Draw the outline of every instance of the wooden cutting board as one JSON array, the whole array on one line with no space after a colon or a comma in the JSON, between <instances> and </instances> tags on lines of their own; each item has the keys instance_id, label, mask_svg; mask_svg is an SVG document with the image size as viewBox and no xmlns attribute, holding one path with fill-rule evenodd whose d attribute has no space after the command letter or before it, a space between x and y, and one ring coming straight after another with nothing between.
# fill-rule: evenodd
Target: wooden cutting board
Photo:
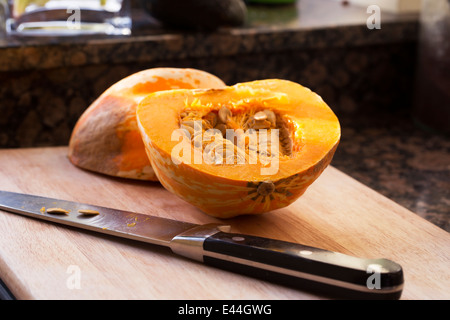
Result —
<instances>
[{"instance_id":1,"label":"wooden cutting board","mask_svg":"<svg viewBox=\"0 0 450 320\"><path fill-rule=\"evenodd\" d=\"M327 168L323 174L302 197L289 207L258 216L245 216L223 221L208 216L166 191L159 183L132 181L100 175L74 167L68 160L66 147L13 149L0 150L0 190L21 192L123 209L198 223L224 222L231 225L233 231L291 241L366 258L388 258L402 265L405 277L405 284L402 299L450 299L450 235L446 232L332 167ZM318 299L322 297L304 291L292 289L213 268L172 254L169 249L106 236L36 220L0 211L0 277L18 299Z\"/></svg>"}]
</instances>

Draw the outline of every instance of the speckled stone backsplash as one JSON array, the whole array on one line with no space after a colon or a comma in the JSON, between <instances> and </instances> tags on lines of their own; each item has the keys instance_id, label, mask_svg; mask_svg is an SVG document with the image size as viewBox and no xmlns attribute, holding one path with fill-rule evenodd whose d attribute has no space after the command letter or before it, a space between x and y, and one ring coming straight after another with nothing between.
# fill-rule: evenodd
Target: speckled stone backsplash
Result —
<instances>
[{"instance_id":1,"label":"speckled stone backsplash","mask_svg":"<svg viewBox=\"0 0 450 320\"><path fill-rule=\"evenodd\" d=\"M7 148L64 145L68 143L72 129L80 115L104 90L124 77L141 70L160 66L197 68L213 73L230 85L240 82L271 78L281 78L295 81L317 92L338 115L342 126L342 139L332 165L441 227L449 231L450 183L450 143L446 137L423 130L413 122L411 109L414 89L414 74L416 59L417 17L385 14L381 30L369 30L366 26L367 15L364 8L346 7L335 1L301 0L296 6L271 9L264 7L249 7L249 22L242 28L225 28L212 32L185 31L165 29L150 19L147 24L136 24L132 37L95 37L63 39L7 39L0 43L0 147ZM278 19L273 10L282 10Z\"/></svg>"},{"instance_id":2,"label":"speckled stone backsplash","mask_svg":"<svg viewBox=\"0 0 450 320\"><path fill-rule=\"evenodd\" d=\"M67 144L72 129L77 119L92 101L111 85L124 77L140 70L161 66L197 68L208 71L222 78L227 84L269 78L279 78L292 80L302 84L319 93L328 104L337 112L353 113L362 108L395 108L405 102L411 82L413 59L413 55L409 54L413 49L412 43L401 45L343 48L310 49L302 51L291 51L239 54L231 56L152 61L148 63L94 64L46 69L31 69L24 71L4 71L0 80L1 118L0 147L23 147ZM45 51L41 52L38 49L36 54L48 55ZM130 47L130 54L135 53Z\"/></svg>"}]
</instances>

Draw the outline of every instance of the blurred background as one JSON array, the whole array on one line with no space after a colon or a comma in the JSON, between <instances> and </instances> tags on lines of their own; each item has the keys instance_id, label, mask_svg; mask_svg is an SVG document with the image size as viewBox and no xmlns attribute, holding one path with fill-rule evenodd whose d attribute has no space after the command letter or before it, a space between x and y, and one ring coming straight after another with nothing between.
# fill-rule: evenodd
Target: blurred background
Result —
<instances>
[{"instance_id":1,"label":"blurred background","mask_svg":"<svg viewBox=\"0 0 450 320\"><path fill-rule=\"evenodd\" d=\"M247 0L154 0L150 1L106 0L69 1L51 0L0 0L0 149L67 145L74 124L86 108L107 88L124 77L141 70L156 67L185 67L201 69L216 75L229 84L267 78L279 78L295 81L318 93L340 118L342 129L342 139L332 165L444 229L450 232L450 141L448 137L450 126L450 5L448 0L348 0Z\"/></svg>"}]
</instances>

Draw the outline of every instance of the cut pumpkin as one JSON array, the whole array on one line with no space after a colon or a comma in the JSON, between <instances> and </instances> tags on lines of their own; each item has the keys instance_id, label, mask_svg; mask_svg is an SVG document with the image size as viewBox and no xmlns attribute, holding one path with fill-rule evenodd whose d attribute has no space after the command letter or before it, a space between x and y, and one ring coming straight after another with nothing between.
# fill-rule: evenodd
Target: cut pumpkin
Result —
<instances>
[{"instance_id":1,"label":"cut pumpkin","mask_svg":"<svg viewBox=\"0 0 450 320\"><path fill-rule=\"evenodd\" d=\"M212 216L226 218L246 214L257 214L288 206L304 193L307 188L323 171L331 161L340 139L340 125L338 119L322 98L307 88L287 80L269 79L238 84L220 89L174 90L154 93L146 97L137 107L137 120L147 153L157 177L165 188Z\"/></svg>"},{"instance_id":2,"label":"cut pumpkin","mask_svg":"<svg viewBox=\"0 0 450 320\"><path fill-rule=\"evenodd\" d=\"M221 80L212 74L200 70L175 68L155 68L142 71L129 76L114 84L86 109L77 122L73 130L69 144L69 159L75 165L88 170L108 175L133 179L158 181L148 159L136 121L136 109L140 101L149 94L157 91L175 89L212 88L218 88L226 86Z\"/></svg>"}]
</instances>

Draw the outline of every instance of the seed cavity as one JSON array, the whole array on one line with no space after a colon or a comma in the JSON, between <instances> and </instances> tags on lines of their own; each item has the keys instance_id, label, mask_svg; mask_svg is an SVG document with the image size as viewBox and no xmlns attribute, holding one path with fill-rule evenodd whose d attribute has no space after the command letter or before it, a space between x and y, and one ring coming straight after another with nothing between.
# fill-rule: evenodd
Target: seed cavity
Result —
<instances>
[{"instance_id":1,"label":"seed cavity","mask_svg":"<svg viewBox=\"0 0 450 320\"><path fill-rule=\"evenodd\" d=\"M254 163L259 158L261 163L269 163L271 158L278 156L292 157L294 142L293 125L289 123L286 117L267 108L267 104L252 105L248 109L234 108L227 105L214 106L210 103L205 107L196 99L189 107L203 107L198 110L187 108L180 113L180 127L196 148L202 148L206 155L206 159L211 159L209 163L217 164L242 163ZM233 134L226 133L228 129L232 129Z\"/></svg>"}]
</instances>

